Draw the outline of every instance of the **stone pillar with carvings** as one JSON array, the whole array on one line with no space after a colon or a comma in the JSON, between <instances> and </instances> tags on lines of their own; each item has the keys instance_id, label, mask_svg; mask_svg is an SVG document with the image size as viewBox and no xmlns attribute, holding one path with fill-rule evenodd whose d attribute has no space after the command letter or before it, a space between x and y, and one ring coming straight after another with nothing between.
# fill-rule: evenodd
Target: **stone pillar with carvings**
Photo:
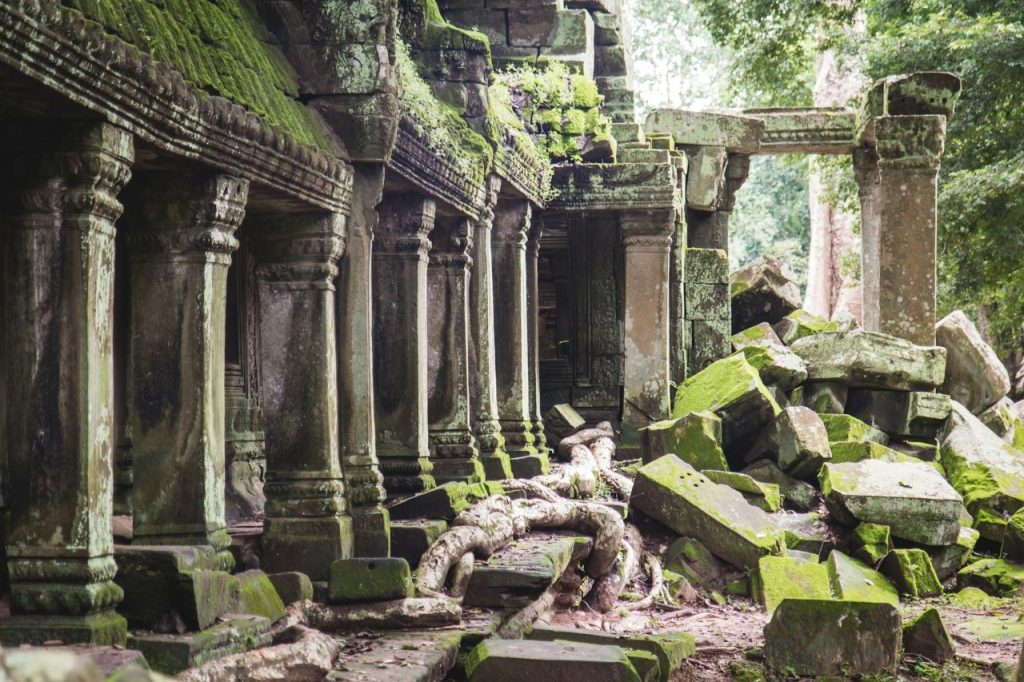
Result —
<instances>
[{"instance_id":1,"label":"stone pillar with carvings","mask_svg":"<svg viewBox=\"0 0 1024 682\"><path fill-rule=\"evenodd\" d=\"M873 244L871 258L877 258L878 284L877 298L864 300L865 328L897 336L921 345L935 345L936 295L937 177L945 142L946 117L938 114L931 115L881 116L875 120L876 147L879 159L879 217L877 242ZM877 327L868 326L868 319L877 322Z\"/></svg>"},{"instance_id":2,"label":"stone pillar with carvings","mask_svg":"<svg viewBox=\"0 0 1024 682\"><path fill-rule=\"evenodd\" d=\"M224 517L225 473L225 310L228 265L238 243L234 234L244 216L249 182L231 176L209 172L160 171L140 176L129 193L127 222L131 273L130 366L127 396L134 460L133 543L145 545L206 545L218 552L218 566L228 570L233 564Z\"/></svg>"},{"instance_id":3,"label":"stone pillar with carvings","mask_svg":"<svg viewBox=\"0 0 1024 682\"><path fill-rule=\"evenodd\" d=\"M374 327L373 331L374 401L376 424L376 447L388 495L415 493L433 487L432 464L429 459L427 371L428 367L427 262L431 243L428 236L434 226L435 206L433 199L414 194L389 194L384 197L379 210L379 227L373 245Z\"/></svg>"},{"instance_id":4,"label":"stone pillar with carvings","mask_svg":"<svg viewBox=\"0 0 1024 682\"><path fill-rule=\"evenodd\" d=\"M337 213L273 213L257 215L246 224L252 231L260 309L262 402L266 439L266 512L262 546L261 568L269 572L302 571L315 581L327 581L332 561L351 556L352 530L347 508L339 451L335 308L336 265L344 246L345 217Z\"/></svg>"},{"instance_id":5,"label":"stone pillar with carvings","mask_svg":"<svg viewBox=\"0 0 1024 682\"><path fill-rule=\"evenodd\" d=\"M502 182L497 176L490 176L487 181L487 201L480 217L473 225L472 253L474 265L470 280L470 332L471 354L473 358L471 393L475 433L481 461L488 480L499 480L513 477L508 454L505 450L505 441L498 419L495 368L494 294L492 256L492 235L495 207Z\"/></svg>"},{"instance_id":6,"label":"stone pillar with carvings","mask_svg":"<svg viewBox=\"0 0 1024 682\"><path fill-rule=\"evenodd\" d=\"M376 429L374 408L373 321L373 291L372 282L373 236L378 222L377 207L383 195L384 166L376 164L357 164L355 169L352 207L348 222L348 238L345 252L339 263L339 273L337 278L339 399L340 446L342 467L353 528L353 555L363 557L390 556L390 528L388 511L382 506L386 496L376 451Z\"/></svg>"},{"instance_id":7,"label":"stone pillar with carvings","mask_svg":"<svg viewBox=\"0 0 1024 682\"><path fill-rule=\"evenodd\" d=\"M877 151L869 145L855 149L852 155L854 174L858 187L858 192L861 209L861 277L863 322L865 329L879 329L878 308L880 276L879 266L880 210L880 182Z\"/></svg>"},{"instance_id":8,"label":"stone pillar with carvings","mask_svg":"<svg viewBox=\"0 0 1024 682\"><path fill-rule=\"evenodd\" d=\"M467 218L438 218L432 233L427 282L427 305L430 312L430 322L427 327L427 340L429 351L428 382L428 406L429 436L434 478L439 483L458 481L474 483L484 481L485 473L479 458L474 435L470 409L468 341L469 323L469 282L472 260L470 256L473 226Z\"/></svg>"},{"instance_id":9,"label":"stone pillar with carvings","mask_svg":"<svg viewBox=\"0 0 1024 682\"><path fill-rule=\"evenodd\" d=\"M638 430L654 421L666 418L670 411L670 295L669 288L670 266L669 256L676 224L676 213L672 210L624 212L620 218L624 247L625 291L624 383L622 424L623 442L627 445L639 443Z\"/></svg>"},{"instance_id":10,"label":"stone pillar with carvings","mask_svg":"<svg viewBox=\"0 0 1024 682\"><path fill-rule=\"evenodd\" d=\"M529 344L527 312L526 242L530 228L532 207L528 201L520 199L502 199L496 206L492 238L493 256L496 380L496 391L499 423L506 442L506 450L510 455L513 474L517 477L528 477L539 474L548 468L547 456L537 452L530 416L529 389Z\"/></svg>"},{"instance_id":11,"label":"stone pillar with carvings","mask_svg":"<svg viewBox=\"0 0 1024 682\"><path fill-rule=\"evenodd\" d=\"M542 229L540 217L534 219L528 235L526 254L527 299L526 304L528 351L528 397L529 409L528 414L531 420L535 446L538 452L545 456L549 453L542 416L540 402L539 367L539 328L539 302L538 279L539 254Z\"/></svg>"},{"instance_id":12,"label":"stone pillar with carvings","mask_svg":"<svg viewBox=\"0 0 1024 682\"><path fill-rule=\"evenodd\" d=\"M134 152L132 135L110 124L45 121L47 126L13 125L6 128L7 175L3 183L4 225L4 353L6 372L5 481L7 518L5 538L11 597L11 616L0 623L0 638L6 645L60 640L66 643L124 644L127 621L113 610L124 594L113 581L116 571L112 534L113 362L114 224L123 209L116 196L129 179Z\"/></svg>"}]
</instances>

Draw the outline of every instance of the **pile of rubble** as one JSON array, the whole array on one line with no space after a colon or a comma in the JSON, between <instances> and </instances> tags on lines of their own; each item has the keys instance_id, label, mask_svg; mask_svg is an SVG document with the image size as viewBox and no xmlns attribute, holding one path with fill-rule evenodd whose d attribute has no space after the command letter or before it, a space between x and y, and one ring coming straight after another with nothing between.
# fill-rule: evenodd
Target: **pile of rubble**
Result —
<instances>
[{"instance_id":1,"label":"pile of rubble","mask_svg":"<svg viewBox=\"0 0 1024 682\"><path fill-rule=\"evenodd\" d=\"M814 318L801 310L786 311L788 291L760 273L757 286L733 286L734 310L753 324L733 335L734 353L685 380L677 389L672 417L646 429L645 463L637 472L629 508L663 524L680 536L664 556L668 579L754 597L772 616L764 634L767 667L803 675L840 675L894 672L904 650L940 663L954 656L953 642L934 608L903 624L899 600L937 596L950 589L977 588L994 597L1024 596L1024 440L1024 423L1019 408L1007 396L1011 384L1006 370L969 320L958 310L937 324L937 346L918 346L894 337Z\"/></svg>"}]
</instances>

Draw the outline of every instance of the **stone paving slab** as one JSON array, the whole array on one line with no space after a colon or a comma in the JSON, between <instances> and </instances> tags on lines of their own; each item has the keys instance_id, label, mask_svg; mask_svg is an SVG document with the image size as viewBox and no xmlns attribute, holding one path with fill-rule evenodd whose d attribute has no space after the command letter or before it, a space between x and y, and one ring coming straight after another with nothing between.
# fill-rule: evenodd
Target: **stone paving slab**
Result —
<instances>
[{"instance_id":1,"label":"stone paving slab","mask_svg":"<svg viewBox=\"0 0 1024 682\"><path fill-rule=\"evenodd\" d=\"M573 557L585 556L593 542L590 538L552 533L535 533L518 540L497 552L485 561L478 561L471 577L463 604L467 606L488 607L519 607L527 605L552 585L571 566Z\"/></svg>"}]
</instances>

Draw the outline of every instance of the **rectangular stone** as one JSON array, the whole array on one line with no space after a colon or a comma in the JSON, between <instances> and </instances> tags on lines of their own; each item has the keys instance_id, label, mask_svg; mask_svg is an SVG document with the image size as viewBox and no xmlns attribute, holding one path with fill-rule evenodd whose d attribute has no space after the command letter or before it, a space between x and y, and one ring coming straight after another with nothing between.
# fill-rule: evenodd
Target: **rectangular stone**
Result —
<instances>
[{"instance_id":1,"label":"rectangular stone","mask_svg":"<svg viewBox=\"0 0 1024 682\"><path fill-rule=\"evenodd\" d=\"M423 554L428 548L449 526L445 520L420 519L411 519L391 523L391 546L392 556L400 557L407 560L411 568L416 569Z\"/></svg>"},{"instance_id":2,"label":"rectangular stone","mask_svg":"<svg viewBox=\"0 0 1024 682\"><path fill-rule=\"evenodd\" d=\"M913 438L933 438L944 427L951 410L950 396L940 393L913 391L851 390L846 405L846 412L896 437Z\"/></svg>"},{"instance_id":3,"label":"rectangular stone","mask_svg":"<svg viewBox=\"0 0 1024 682\"><path fill-rule=\"evenodd\" d=\"M703 146L687 152L689 167L686 179L686 207L704 211L715 211L718 207L723 187L726 166L728 158L725 148L720 146L708 147ZM677 138L676 143L681 144Z\"/></svg>"},{"instance_id":4,"label":"rectangular stone","mask_svg":"<svg viewBox=\"0 0 1024 682\"><path fill-rule=\"evenodd\" d=\"M715 555L741 568L753 569L761 556L783 553L785 537L765 512L749 504L740 493L726 486L716 484L674 455L667 455L642 467L638 472L631 497L630 505L665 525L676 532L699 540Z\"/></svg>"},{"instance_id":5,"label":"rectangular stone","mask_svg":"<svg viewBox=\"0 0 1024 682\"><path fill-rule=\"evenodd\" d=\"M414 591L409 564L405 559L381 557L379 558L358 558L337 560L331 564L328 588L328 602L341 604L385 601L410 597L414 596Z\"/></svg>"},{"instance_id":6,"label":"rectangular stone","mask_svg":"<svg viewBox=\"0 0 1024 682\"><path fill-rule=\"evenodd\" d=\"M910 391L931 390L942 385L946 367L946 350L936 346L920 346L894 336L859 330L818 334L802 338L792 343L791 349L803 358L807 365L810 380L825 381L839 381L851 387Z\"/></svg>"},{"instance_id":7,"label":"rectangular stone","mask_svg":"<svg viewBox=\"0 0 1024 682\"><path fill-rule=\"evenodd\" d=\"M152 669L163 674L174 675L188 668L197 666L232 654L244 652L271 644L270 621L263 617L236 615L202 631L184 634L161 634L135 633L129 636L128 647L142 651Z\"/></svg>"},{"instance_id":8,"label":"rectangular stone","mask_svg":"<svg viewBox=\"0 0 1024 682\"><path fill-rule=\"evenodd\" d=\"M729 263L727 253L721 249L686 248L685 255L685 272L684 279L688 286L694 283L703 283L720 284L729 282Z\"/></svg>"},{"instance_id":9,"label":"rectangular stone","mask_svg":"<svg viewBox=\"0 0 1024 682\"><path fill-rule=\"evenodd\" d=\"M539 682L547 680L600 680L604 682L639 682L639 678L624 650L617 646L589 644L574 642L550 642L531 640L513 640L492 638L484 641L469 653L465 663L467 677L478 682L496 682L508 680L535 680Z\"/></svg>"},{"instance_id":10,"label":"rectangular stone","mask_svg":"<svg viewBox=\"0 0 1024 682\"><path fill-rule=\"evenodd\" d=\"M687 285L685 300L685 318L691 320L730 320L729 287L726 283L700 283L694 282Z\"/></svg>"},{"instance_id":11,"label":"rectangular stone","mask_svg":"<svg viewBox=\"0 0 1024 682\"><path fill-rule=\"evenodd\" d=\"M537 537L528 537L498 551L487 560L475 565L463 602L467 606L500 608L521 607L531 602L552 585L572 565L574 557L579 559L593 542L587 538L572 536L548 535Z\"/></svg>"},{"instance_id":12,"label":"rectangular stone","mask_svg":"<svg viewBox=\"0 0 1024 682\"><path fill-rule=\"evenodd\" d=\"M564 403L553 405L544 416L544 424L547 432L551 437L551 442L555 443L581 429L587 422L570 404Z\"/></svg>"}]
</instances>

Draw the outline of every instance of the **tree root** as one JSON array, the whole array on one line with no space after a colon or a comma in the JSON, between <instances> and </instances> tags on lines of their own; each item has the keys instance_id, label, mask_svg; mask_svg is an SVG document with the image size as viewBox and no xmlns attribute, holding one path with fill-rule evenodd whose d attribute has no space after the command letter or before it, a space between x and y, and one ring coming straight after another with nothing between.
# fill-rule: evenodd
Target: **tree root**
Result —
<instances>
[{"instance_id":1,"label":"tree root","mask_svg":"<svg viewBox=\"0 0 1024 682\"><path fill-rule=\"evenodd\" d=\"M338 643L332 636L301 625L295 625L284 631L275 641L288 640L271 646L227 656L182 672L176 679L185 682L223 682L231 680L260 682L281 681L318 682L331 671L340 651Z\"/></svg>"},{"instance_id":2,"label":"tree root","mask_svg":"<svg viewBox=\"0 0 1024 682\"><path fill-rule=\"evenodd\" d=\"M631 479L615 471L612 464L616 447L614 441L608 437L601 437L591 442L589 447L597 463L600 477L621 499L628 501L631 495L633 484Z\"/></svg>"},{"instance_id":3,"label":"tree root","mask_svg":"<svg viewBox=\"0 0 1024 682\"><path fill-rule=\"evenodd\" d=\"M572 530L592 536L594 540L593 548L584 563L584 570L591 578L597 578L609 572L615 560L624 530L624 523L617 512L600 504L579 502L564 500L554 503L538 500L518 500L514 502L516 509L530 527Z\"/></svg>"},{"instance_id":4,"label":"tree root","mask_svg":"<svg viewBox=\"0 0 1024 682\"><path fill-rule=\"evenodd\" d=\"M548 487L532 479L507 479L502 482L502 487L506 492L519 490L525 492L528 498L533 499L539 499L551 502L560 502L563 498Z\"/></svg>"},{"instance_id":5,"label":"tree root","mask_svg":"<svg viewBox=\"0 0 1024 682\"><path fill-rule=\"evenodd\" d=\"M597 487L597 482L600 468L596 459L590 449L585 444L578 444L571 449L569 462L559 466L556 473L534 477L534 481L549 488L564 497L587 498L593 497Z\"/></svg>"},{"instance_id":6,"label":"tree root","mask_svg":"<svg viewBox=\"0 0 1024 682\"><path fill-rule=\"evenodd\" d=\"M659 561L656 556L649 552L644 552L643 557L651 579L651 586L647 596L640 600L626 605L627 610L638 610L647 608L653 605L658 595L662 592L664 585L664 580L661 566Z\"/></svg>"},{"instance_id":7,"label":"tree root","mask_svg":"<svg viewBox=\"0 0 1024 682\"><path fill-rule=\"evenodd\" d=\"M571 452L574 447L578 445L586 445L600 438L605 437L610 439L614 437L614 431L609 422L605 421L600 423L594 428L583 429L574 434L566 437L561 440L556 448L556 452L559 458L563 461L568 461L571 457Z\"/></svg>"},{"instance_id":8,"label":"tree root","mask_svg":"<svg viewBox=\"0 0 1024 682\"><path fill-rule=\"evenodd\" d=\"M593 610L600 613L606 613L612 609L617 602L622 591L632 578L638 566L640 553L642 550L643 542L638 529L631 524L626 523L620 550L617 554L613 569L607 573L596 578L591 589L584 599L584 603Z\"/></svg>"}]
</instances>

